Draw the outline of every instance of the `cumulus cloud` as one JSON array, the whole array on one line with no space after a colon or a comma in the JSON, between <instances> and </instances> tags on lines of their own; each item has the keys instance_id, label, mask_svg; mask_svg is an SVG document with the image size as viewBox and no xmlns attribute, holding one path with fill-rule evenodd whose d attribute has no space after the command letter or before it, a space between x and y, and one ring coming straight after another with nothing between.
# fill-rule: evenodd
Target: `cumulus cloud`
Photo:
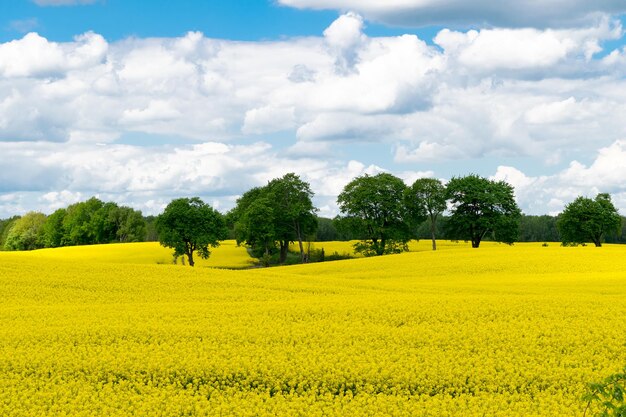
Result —
<instances>
[{"instance_id":1,"label":"cumulus cloud","mask_svg":"<svg viewBox=\"0 0 626 417\"><path fill-rule=\"evenodd\" d=\"M603 14L617 14L626 12L626 4L620 0L599 0L591 2L586 0L569 0L565 3L561 0L526 1L506 0L497 1L487 0L477 0L469 2L465 0L389 0L385 1L371 0L277 0L283 5L303 9L326 9L358 12L368 19L388 24L409 27L415 27L433 25L482 25L506 27L540 27L569 26L591 21Z\"/></svg>"},{"instance_id":2,"label":"cumulus cloud","mask_svg":"<svg viewBox=\"0 0 626 417\"><path fill-rule=\"evenodd\" d=\"M527 69L538 69L551 67L567 58L576 59L580 56L587 61L603 49L598 45L601 41L621 38L623 31L620 22L603 19L598 26L585 29L551 30L523 29L484 29L479 31L473 30L464 33L445 29L439 32L433 41L443 48L449 58L458 60L462 67L472 70L492 71L500 69L516 70Z\"/></svg>"},{"instance_id":3,"label":"cumulus cloud","mask_svg":"<svg viewBox=\"0 0 626 417\"><path fill-rule=\"evenodd\" d=\"M203 193L226 209L244 189L291 171L303 174L311 183L328 215L335 209L334 197L353 176L389 169L408 180L424 173L447 177L465 173L430 169L450 160L481 164L483 158L529 158L538 166L561 172L562 179L527 177L538 184L556 184L545 198L529 192L526 207L537 212L559 209L569 196L593 187L581 180L594 173L613 179L612 172L599 172L602 164L624 165L623 140L626 136L626 88L625 53L622 48L599 57L597 52L604 41L623 36L620 24L606 19L575 29L485 29L477 31L441 30L432 46L416 36L366 37L363 19L351 12L336 19L321 36L258 42L236 42L207 38L196 31L177 38L131 38L111 43L91 32L64 43L52 42L34 32L0 45L0 173L1 194L14 199L2 207L53 207L74 197L101 193L155 212L172 194ZM367 163L345 160L346 150L373 142L389 148L387 155L370 155ZM184 139L189 145L138 147L120 144L128 134L144 134L146 142ZM498 170L527 188L522 171ZM601 149L596 164L589 159ZM66 192L64 199L52 193Z\"/></svg>"},{"instance_id":4,"label":"cumulus cloud","mask_svg":"<svg viewBox=\"0 0 626 417\"><path fill-rule=\"evenodd\" d=\"M0 76L4 78L50 76L55 75L60 76L68 71L80 69L88 69L102 62L108 49L108 44L101 35L90 32L76 37L74 42L61 44L49 41L36 33L30 32L21 39L8 42L0 45Z\"/></svg>"},{"instance_id":5,"label":"cumulus cloud","mask_svg":"<svg viewBox=\"0 0 626 417\"><path fill-rule=\"evenodd\" d=\"M499 166L495 174L492 178L506 181L514 186L517 199L525 212L536 214L558 214L566 204L574 200L577 196L582 195L593 197L599 193L608 193L612 195L614 202L622 214L626 214L626 185L623 180L626 175L626 140L617 140L610 145L599 150L592 163L588 166L576 161L572 161L567 168L553 175L535 176L528 176L518 169L508 166Z\"/></svg>"}]
</instances>

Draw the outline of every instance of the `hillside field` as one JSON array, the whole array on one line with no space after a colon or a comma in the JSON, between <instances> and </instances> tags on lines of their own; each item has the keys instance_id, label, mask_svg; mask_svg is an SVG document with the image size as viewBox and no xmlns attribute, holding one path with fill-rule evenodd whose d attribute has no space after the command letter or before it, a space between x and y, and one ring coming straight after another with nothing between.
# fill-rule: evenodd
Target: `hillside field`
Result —
<instances>
[{"instance_id":1,"label":"hillside field","mask_svg":"<svg viewBox=\"0 0 626 417\"><path fill-rule=\"evenodd\" d=\"M439 252L427 251L430 241L421 241L413 253L284 267L231 270L210 267L241 268L254 263L243 248L227 242L196 268L172 264L170 251L155 244L107 245L0 254L0 415L5 416L534 416L582 416L585 405L580 399L588 382L600 380L626 366L626 246L560 247L556 242L542 248L541 243L508 245L486 244L475 250L464 244L441 243Z\"/></svg>"}]
</instances>

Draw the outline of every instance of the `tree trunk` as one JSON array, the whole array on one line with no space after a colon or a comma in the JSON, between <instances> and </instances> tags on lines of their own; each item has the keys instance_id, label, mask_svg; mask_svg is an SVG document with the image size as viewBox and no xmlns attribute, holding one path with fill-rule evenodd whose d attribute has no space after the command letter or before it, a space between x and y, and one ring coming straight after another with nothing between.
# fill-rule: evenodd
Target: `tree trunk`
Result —
<instances>
[{"instance_id":1,"label":"tree trunk","mask_svg":"<svg viewBox=\"0 0 626 417\"><path fill-rule=\"evenodd\" d=\"M300 253L301 257L301 263L305 263L305 257L302 238L301 231L301 230L298 223L296 223L295 226L297 236L299 244Z\"/></svg>"},{"instance_id":2,"label":"tree trunk","mask_svg":"<svg viewBox=\"0 0 626 417\"><path fill-rule=\"evenodd\" d=\"M380 243L380 245L377 251L378 256L379 255L383 255L385 252L386 238L384 237L382 237Z\"/></svg>"},{"instance_id":3,"label":"tree trunk","mask_svg":"<svg viewBox=\"0 0 626 417\"><path fill-rule=\"evenodd\" d=\"M436 218L431 217L431 228L432 246L432 250L435 251L436 249L436 241L435 224Z\"/></svg>"},{"instance_id":4,"label":"tree trunk","mask_svg":"<svg viewBox=\"0 0 626 417\"><path fill-rule=\"evenodd\" d=\"M193 267L195 264L193 258L193 251L191 251L187 253L188 258L188 262L191 267Z\"/></svg>"},{"instance_id":5,"label":"tree trunk","mask_svg":"<svg viewBox=\"0 0 626 417\"><path fill-rule=\"evenodd\" d=\"M602 245L602 233L600 233L600 234L596 236L592 236L592 239L596 247L601 247Z\"/></svg>"},{"instance_id":6,"label":"tree trunk","mask_svg":"<svg viewBox=\"0 0 626 417\"><path fill-rule=\"evenodd\" d=\"M286 261L288 249L289 241L280 241L280 262L281 264L285 262Z\"/></svg>"}]
</instances>

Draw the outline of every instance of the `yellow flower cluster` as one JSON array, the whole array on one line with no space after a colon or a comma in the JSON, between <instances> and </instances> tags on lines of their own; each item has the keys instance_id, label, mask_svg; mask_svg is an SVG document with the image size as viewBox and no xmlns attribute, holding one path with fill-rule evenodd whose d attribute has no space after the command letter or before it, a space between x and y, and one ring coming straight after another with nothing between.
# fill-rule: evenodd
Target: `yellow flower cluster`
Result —
<instances>
[{"instance_id":1,"label":"yellow flower cluster","mask_svg":"<svg viewBox=\"0 0 626 417\"><path fill-rule=\"evenodd\" d=\"M581 416L585 405L580 399L588 383L620 370L626 362L626 246L562 248L555 244L490 245L476 250L460 245L449 250L413 252L389 256L277 268L236 271L155 264L149 244L144 255L135 245L73 248L62 255L42 252L0 254L0 415L5 416L536 416ZM134 253L124 259L124 248ZM210 259L220 257L217 248Z\"/></svg>"}]
</instances>

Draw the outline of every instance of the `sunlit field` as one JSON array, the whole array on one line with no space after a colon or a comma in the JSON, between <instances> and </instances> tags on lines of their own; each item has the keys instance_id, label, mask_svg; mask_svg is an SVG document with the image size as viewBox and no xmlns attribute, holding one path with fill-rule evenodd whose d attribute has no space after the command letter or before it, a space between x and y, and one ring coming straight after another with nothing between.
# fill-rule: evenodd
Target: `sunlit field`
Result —
<instances>
[{"instance_id":1,"label":"sunlit field","mask_svg":"<svg viewBox=\"0 0 626 417\"><path fill-rule=\"evenodd\" d=\"M356 257L363 257L362 254L354 252L354 245L360 241L355 240L351 241L340 241L318 242L304 243L304 251L322 250L323 248L326 255L330 255L335 254ZM440 240L437 243L437 249L441 250L450 249L471 248L471 242L458 241ZM432 240L413 240L408 243L409 252L432 251ZM501 243L491 242L482 242L481 246L485 247L498 246L502 245ZM296 243L290 245L290 250L294 252L299 252L299 245ZM553 243L553 245L558 245L558 243ZM537 244L531 244L536 246Z\"/></svg>"},{"instance_id":2,"label":"sunlit field","mask_svg":"<svg viewBox=\"0 0 626 417\"><path fill-rule=\"evenodd\" d=\"M172 265L169 249L156 259L157 245L117 245L19 253L0 253L0 416L195 416L333 416L582 416L585 404L580 400L587 384L620 370L626 363L626 246L560 248L559 244L485 245L478 249L442 244L437 252L425 250L390 256L265 269L230 270ZM215 250L210 261L221 266L233 261L220 260L246 249L225 245Z\"/></svg>"},{"instance_id":3,"label":"sunlit field","mask_svg":"<svg viewBox=\"0 0 626 417\"><path fill-rule=\"evenodd\" d=\"M124 264L174 264L173 250L162 246L157 242L132 243L83 246L72 246L59 248L38 250L30 252L18 252L6 253L5 256L48 259L51 261L64 259L79 262L111 263ZM251 257L244 246L237 246L234 240L222 241L217 248L210 248L211 256L207 260L202 259L196 254L194 258L197 267L204 267L238 269L247 268L257 264L257 260ZM181 265L187 261L180 257L176 260L176 264Z\"/></svg>"}]
</instances>

